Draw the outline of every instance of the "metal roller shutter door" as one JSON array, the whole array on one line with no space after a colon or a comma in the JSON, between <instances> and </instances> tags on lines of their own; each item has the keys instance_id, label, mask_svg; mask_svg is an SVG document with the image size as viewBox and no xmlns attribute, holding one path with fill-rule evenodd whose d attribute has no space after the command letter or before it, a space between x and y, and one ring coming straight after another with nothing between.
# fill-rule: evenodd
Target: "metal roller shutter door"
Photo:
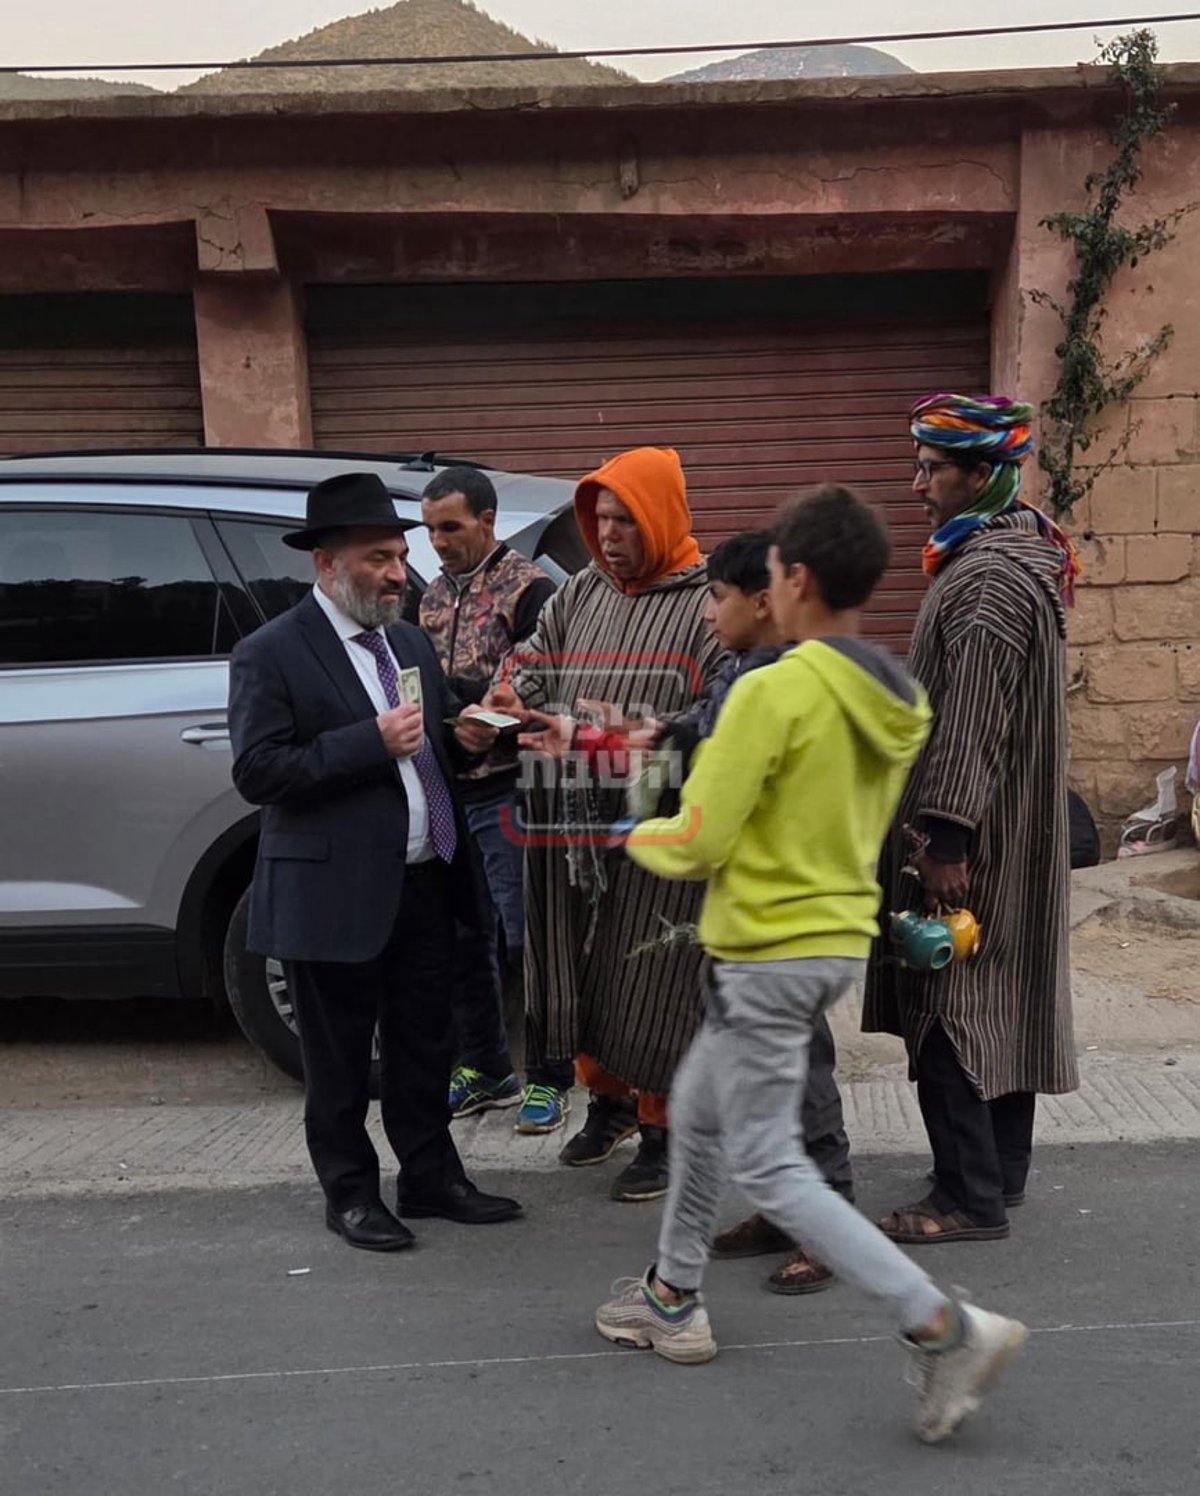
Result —
<instances>
[{"instance_id":1,"label":"metal roller shutter door","mask_svg":"<svg viewBox=\"0 0 1200 1496\"><path fill-rule=\"evenodd\" d=\"M197 353L189 297L70 296L0 297L0 454L77 448L203 445L203 422Z\"/></svg>"},{"instance_id":2,"label":"metal roller shutter door","mask_svg":"<svg viewBox=\"0 0 1200 1496\"><path fill-rule=\"evenodd\" d=\"M701 326L573 327L568 336L537 330L466 336L459 332L347 330L315 333L310 348L316 445L333 449L428 450L468 456L502 469L575 477L626 447L643 444L673 445L685 465L697 534L705 549L736 529L768 523L782 497L825 480L852 484L881 504L888 515L897 555L872 608L871 631L899 645L906 641L923 589L918 556L926 533L910 490L912 469L904 415L914 399L936 388L987 389L989 336L982 313L952 321L901 321L894 316L871 326L816 321L771 328L757 320Z\"/></svg>"}]
</instances>

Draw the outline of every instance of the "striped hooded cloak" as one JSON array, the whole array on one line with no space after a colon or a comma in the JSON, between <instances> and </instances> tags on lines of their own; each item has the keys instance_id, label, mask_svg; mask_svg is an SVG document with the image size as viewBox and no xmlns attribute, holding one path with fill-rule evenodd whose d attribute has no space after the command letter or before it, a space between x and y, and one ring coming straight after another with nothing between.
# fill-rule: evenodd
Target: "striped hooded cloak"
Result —
<instances>
[{"instance_id":1,"label":"striped hooded cloak","mask_svg":"<svg viewBox=\"0 0 1200 1496\"><path fill-rule=\"evenodd\" d=\"M562 770L526 760L534 780L527 793L525 980L528 1060L567 1059L583 1052L637 1090L665 1092L700 1019L700 950L692 944L630 955L662 935L665 924L695 923L703 886L662 881L636 867L622 852L565 847L562 833L579 832L580 798L565 791ZM629 712L663 718L690 707L714 673L719 651L703 620L708 576L690 527L683 472L673 450L646 448L622 454L580 482L575 496L576 517L593 562L570 580L545 604L535 633L514 655L510 681L527 706L576 714L580 697L612 702ZM597 539L596 501L603 488L615 494L634 517L643 541L647 571L636 583L621 582L605 571ZM626 814L622 789L595 787L587 810L594 825L609 825Z\"/></svg>"},{"instance_id":2,"label":"striped hooded cloak","mask_svg":"<svg viewBox=\"0 0 1200 1496\"><path fill-rule=\"evenodd\" d=\"M940 1021L967 1076L986 1100L1017 1091L1063 1093L1078 1087L1071 1018L1068 929L1069 865L1064 594L1078 569L1069 545L1045 515L1016 499L1018 470L1009 463L1010 500L996 512L953 522L963 536L934 559L932 583L919 611L909 656L909 671L926 688L934 714L933 732L912 773L880 863L884 915L920 904L919 882L902 871L911 851L903 828L927 816L958 824L970 834L968 906L982 925L982 945L976 957L934 973L916 973L894 963L886 938L877 942L868 971L863 1028L903 1036L912 1066L932 1026ZM993 413L957 396L938 396L926 404L953 412L956 425L972 423L968 443L986 439L975 424ZM944 433L914 424L914 437L933 446L954 444ZM986 406L1028 411L994 396Z\"/></svg>"}]
</instances>

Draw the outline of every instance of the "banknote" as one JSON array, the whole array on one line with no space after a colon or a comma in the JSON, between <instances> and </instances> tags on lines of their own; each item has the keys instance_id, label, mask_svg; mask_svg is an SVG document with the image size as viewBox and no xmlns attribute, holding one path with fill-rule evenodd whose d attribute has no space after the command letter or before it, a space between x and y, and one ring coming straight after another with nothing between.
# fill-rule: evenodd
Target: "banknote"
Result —
<instances>
[{"instance_id":1,"label":"banknote","mask_svg":"<svg viewBox=\"0 0 1200 1496\"><path fill-rule=\"evenodd\" d=\"M423 708L420 672L419 668L415 667L402 668L399 673L399 693L401 704L413 704Z\"/></svg>"}]
</instances>

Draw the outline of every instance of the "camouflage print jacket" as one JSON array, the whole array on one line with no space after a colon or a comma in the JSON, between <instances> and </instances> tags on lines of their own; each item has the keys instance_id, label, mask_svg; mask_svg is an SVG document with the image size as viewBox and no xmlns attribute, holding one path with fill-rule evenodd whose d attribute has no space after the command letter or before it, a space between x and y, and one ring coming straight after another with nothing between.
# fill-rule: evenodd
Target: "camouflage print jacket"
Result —
<instances>
[{"instance_id":1,"label":"camouflage print jacket","mask_svg":"<svg viewBox=\"0 0 1200 1496\"><path fill-rule=\"evenodd\" d=\"M554 590L554 582L538 567L501 543L476 570L462 577L452 577L443 571L433 580L421 598L419 620L456 695L465 702L479 702L494 675L513 649L533 632L542 606ZM497 775L516 775L516 749L504 744L461 778L482 790L484 780L491 789Z\"/></svg>"}]
</instances>

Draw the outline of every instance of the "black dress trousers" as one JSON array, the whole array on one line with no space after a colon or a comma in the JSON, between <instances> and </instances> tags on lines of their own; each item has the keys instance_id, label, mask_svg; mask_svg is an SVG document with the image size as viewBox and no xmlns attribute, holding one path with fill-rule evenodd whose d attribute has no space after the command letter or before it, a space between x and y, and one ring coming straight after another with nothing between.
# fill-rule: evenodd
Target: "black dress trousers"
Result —
<instances>
[{"instance_id":1,"label":"black dress trousers","mask_svg":"<svg viewBox=\"0 0 1200 1496\"><path fill-rule=\"evenodd\" d=\"M435 1189L465 1173L450 1133L448 1089L455 1054L451 1002L454 925L445 866L437 859L407 866L398 917L387 945L377 957L364 963L286 962L285 971L300 1034L306 1088L305 1133L316 1172L331 1207L340 1212L381 1198L379 1160L366 1129L372 1040L378 1024L380 1044L380 1104L383 1127L409 1189Z\"/></svg>"}]
</instances>

